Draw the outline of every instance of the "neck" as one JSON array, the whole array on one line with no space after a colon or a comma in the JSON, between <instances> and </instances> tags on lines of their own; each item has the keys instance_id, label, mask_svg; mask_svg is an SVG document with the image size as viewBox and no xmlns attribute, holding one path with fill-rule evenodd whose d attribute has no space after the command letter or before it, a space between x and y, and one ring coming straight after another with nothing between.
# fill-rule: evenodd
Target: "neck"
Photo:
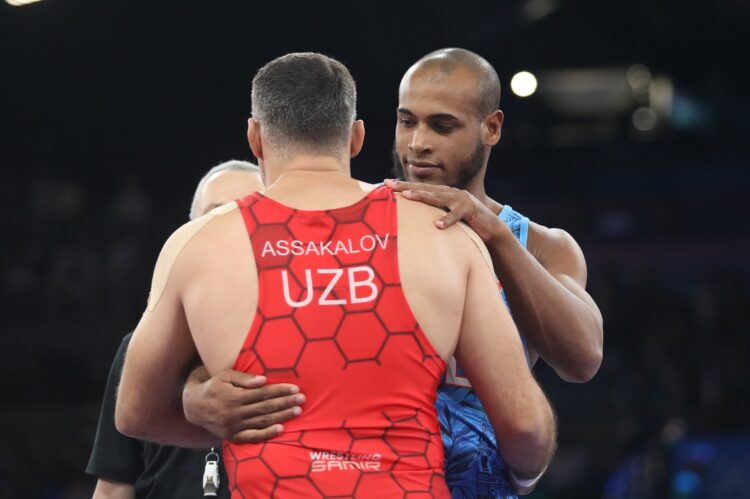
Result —
<instances>
[{"instance_id":1,"label":"neck","mask_svg":"<svg viewBox=\"0 0 750 499\"><path fill-rule=\"evenodd\" d=\"M493 211L496 215L499 214L503 207L504 206L486 195L485 187L484 170L482 172L474 177L465 188L469 192L483 204Z\"/></svg>"},{"instance_id":2,"label":"neck","mask_svg":"<svg viewBox=\"0 0 750 499\"><path fill-rule=\"evenodd\" d=\"M286 177L304 175L312 173L322 173L339 174L350 178L350 164L348 159L344 161L333 156L326 156L306 154L299 154L289 159L283 159L279 158L275 159L266 158L263 162L263 166L265 171L265 181L267 186L273 185L281 176Z\"/></svg>"},{"instance_id":3,"label":"neck","mask_svg":"<svg viewBox=\"0 0 750 499\"><path fill-rule=\"evenodd\" d=\"M301 168L289 170L277 175L274 182L266 187L263 192L265 196L289 207L304 210L325 210L348 206L360 200L373 187L368 184L364 184L354 179L340 168L336 169L318 169Z\"/></svg>"}]
</instances>

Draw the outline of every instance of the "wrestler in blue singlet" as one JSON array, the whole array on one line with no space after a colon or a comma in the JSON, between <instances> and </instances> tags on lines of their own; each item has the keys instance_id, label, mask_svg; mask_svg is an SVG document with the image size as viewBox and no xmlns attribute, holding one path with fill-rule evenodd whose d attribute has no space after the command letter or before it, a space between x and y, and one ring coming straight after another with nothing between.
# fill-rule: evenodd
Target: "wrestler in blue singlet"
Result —
<instances>
[{"instance_id":1,"label":"wrestler in blue singlet","mask_svg":"<svg viewBox=\"0 0 750 499\"><path fill-rule=\"evenodd\" d=\"M516 498L513 488L507 477L507 466L497 450L496 439L492 426L477 396L460 370L452 359L444 384L440 386L436 403L445 452L445 477L454 499L476 499L481 498L504 499ZM498 216L511 230L522 246L526 249L529 220L506 205ZM522 336L525 350L527 344Z\"/></svg>"}]
</instances>

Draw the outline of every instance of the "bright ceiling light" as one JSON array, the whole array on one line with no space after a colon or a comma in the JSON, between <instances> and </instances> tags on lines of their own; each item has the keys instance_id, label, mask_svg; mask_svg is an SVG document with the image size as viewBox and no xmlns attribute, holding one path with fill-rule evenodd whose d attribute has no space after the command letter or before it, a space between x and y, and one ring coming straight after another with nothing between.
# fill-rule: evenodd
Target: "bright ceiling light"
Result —
<instances>
[{"instance_id":1,"label":"bright ceiling light","mask_svg":"<svg viewBox=\"0 0 750 499\"><path fill-rule=\"evenodd\" d=\"M33 3L40 1L41 0L5 0L6 2L7 3L13 6L21 6Z\"/></svg>"},{"instance_id":2,"label":"bright ceiling light","mask_svg":"<svg viewBox=\"0 0 750 499\"><path fill-rule=\"evenodd\" d=\"M511 89L513 93L520 97L527 97L533 94L537 88L537 80L535 76L529 72L525 71L521 71L513 76L510 83Z\"/></svg>"}]
</instances>

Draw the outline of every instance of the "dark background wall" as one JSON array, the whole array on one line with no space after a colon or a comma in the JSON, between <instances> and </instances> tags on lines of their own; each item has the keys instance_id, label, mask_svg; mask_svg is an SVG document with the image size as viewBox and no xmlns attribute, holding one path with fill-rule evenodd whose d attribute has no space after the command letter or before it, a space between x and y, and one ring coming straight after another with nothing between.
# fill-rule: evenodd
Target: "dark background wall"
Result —
<instances>
[{"instance_id":1,"label":"dark background wall","mask_svg":"<svg viewBox=\"0 0 750 499\"><path fill-rule=\"evenodd\" d=\"M122 335L134 328L145 303L152 266L164 238L185 220L195 183L210 166L231 158L250 159L245 134L251 76L264 62L289 51L321 51L347 64L359 85L359 114L367 124L366 148L353 164L354 175L373 182L389 175L398 81L407 67L426 52L457 45L479 52L495 66L504 85L505 133L490 162L487 192L544 225L564 227L579 241L589 261L589 288L605 316L605 361L597 378L585 385L567 385L542 365L536 371L559 413L560 449L551 471L534 497L730 497L744 478L736 458L716 471L726 445L747 455L748 338L750 224L748 224L750 99L746 57L750 3L742 0L689 1L560 0L448 2L150 2L50 0L18 9L0 3L0 193L0 330L0 497L85 498L95 480L83 475L108 366ZM509 77L523 68L539 74L540 92L524 100L508 91ZM647 67L654 85L640 95L625 74L637 64ZM645 127L632 114L640 107L650 108L657 121ZM712 446L715 458L694 458L694 442ZM617 85L631 88L617 98L611 95Z\"/></svg>"}]
</instances>

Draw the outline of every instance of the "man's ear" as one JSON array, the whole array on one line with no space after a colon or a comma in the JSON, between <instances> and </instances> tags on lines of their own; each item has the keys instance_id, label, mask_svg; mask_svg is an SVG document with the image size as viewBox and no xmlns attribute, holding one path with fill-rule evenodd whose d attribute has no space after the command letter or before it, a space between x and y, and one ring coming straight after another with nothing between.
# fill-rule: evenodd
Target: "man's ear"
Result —
<instances>
[{"instance_id":1,"label":"man's ear","mask_svg":"<svg viewBox=\"0 0 750 499\"><path fill-rule=\"evenodd\" d=\"M502 126L504 119L504 115L502 111L498 109L493 112L485 118L482 129L482 136L483 144L491 147L497 144L501 137Z\"/></svg>"},{"instance_id":2,"label":"man's ear","mask_svg":"<svg viewBox=\"0 0 750 499\"><path fill-rule=\"evenodd\" d=\"M251 116L248 120L247 138L253 155L261 162L263 158L263 151L261 137L260 123Z\"/></svg>"},{"instance_id":3,"label":"man's ear","mask_svg":"<svg viewBox=\"0 0 750 499\"><path fill-rule=\"evenodd\" d=\"M365 135L365 128L363 120L355 120L352 126L352 130L350 148L350 154L352 158L357 156L361 150L363 146Z\"/></svg>"}]
</instances>

